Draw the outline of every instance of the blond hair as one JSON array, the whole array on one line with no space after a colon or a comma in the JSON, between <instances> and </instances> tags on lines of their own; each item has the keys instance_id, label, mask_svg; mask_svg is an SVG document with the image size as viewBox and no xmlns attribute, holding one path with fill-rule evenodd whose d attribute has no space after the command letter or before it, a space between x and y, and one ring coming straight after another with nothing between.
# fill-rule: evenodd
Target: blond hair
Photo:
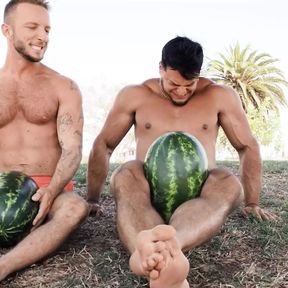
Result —
<instances>
[{"instance_id":1,"label":"blond hair","mask_svg":"<svg viewBox=\"0 0 288 288\"><path fill-rule=\"evenodd\" d=\"M48 1L44 0L10 0L6 5L4 11L4 22L7 22L8 18L11 13L17 6L18 5L22 3L27 3L37 5L42 7L46 9L47 10L49 10L49 5Z\"/></svg>"}]
</instances>

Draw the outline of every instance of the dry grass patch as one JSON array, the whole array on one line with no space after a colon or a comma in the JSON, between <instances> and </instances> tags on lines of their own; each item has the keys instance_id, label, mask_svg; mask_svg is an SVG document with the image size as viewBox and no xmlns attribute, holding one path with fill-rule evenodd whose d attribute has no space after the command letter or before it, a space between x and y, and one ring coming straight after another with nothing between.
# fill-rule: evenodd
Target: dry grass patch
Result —
<instances>
[{"instance_id":1,"label":"dry grass patch","mask_svg":"<svg viewBox=\"0 0 288 288\"><path fill-rule=\"evenodd\" d=\"M252 288L263 288L267 287L276 288L288 287L288 162L265 162L263 182L262 204L280 215L282 219L276 222L259 222L252 217L244 220L237 209L222 228L219 234L209 242L187 253L191 266L188 279L191 287ZM115 206L107 185L102 198L104 214L97 218L90 216L68 240L57 253L45 260L13 275L0 284L0 287L19 288L29 287L69 288L87 287L108 288L127 288L148 287L147 281L133 275L128 269L128 256L117 237L115 222ZM78 172L75 179L80 183L77 192L82 195L85 193L85 165ZM238 168L236 163L224 162L220 164L228 167L236 173ZM1 255L7 251L0 250Z\"/></svg>"}]
</instances>

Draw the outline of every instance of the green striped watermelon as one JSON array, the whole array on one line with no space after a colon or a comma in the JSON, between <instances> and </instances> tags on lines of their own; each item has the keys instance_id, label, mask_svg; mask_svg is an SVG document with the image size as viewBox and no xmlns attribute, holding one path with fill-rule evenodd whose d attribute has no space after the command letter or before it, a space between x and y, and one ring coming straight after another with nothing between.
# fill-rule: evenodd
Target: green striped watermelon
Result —
<instances>
[{"instance_id":1,"label":"green striped watermelon","mask_svg":"<svg viewBox=\"0 0 288 288\"><path fill-rule=\"evenodd\" d=\"M0 247L7 247L16 244L25 234L31 227L39 208L39 203L31 200L32 195L37 191L38 187L34 180L22 173L13 171L9 172L0 173Z\"/></svg>"},{"instance_id":2,"label":"green striped watermelon","mask_svg":"<svg viewBox=\"0 0 288 288\"><path fill-rule=\"evenodd\" d=\"M153 205L166 222L168 222L173 212L179 205L188 200L196 197L200 194L202 185L208 176L208 162L205 150L200 142L193 136L187 133L178 132L170 132L163 135L156 139L148 149L144 162L144 170L145 176L149 183L151 194L151 201Z\"/></svg>"}]
</instances>

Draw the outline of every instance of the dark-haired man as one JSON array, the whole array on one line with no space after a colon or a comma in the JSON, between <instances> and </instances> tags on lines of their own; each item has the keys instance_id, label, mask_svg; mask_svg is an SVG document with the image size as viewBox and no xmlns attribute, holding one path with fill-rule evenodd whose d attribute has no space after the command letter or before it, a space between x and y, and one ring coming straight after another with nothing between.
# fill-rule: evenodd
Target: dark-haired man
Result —
<instances>
[{"instance_id":1,"label":"dark-haired man","mask_svg":"<svg viewBox=\"0 0 288 288\"><path fill-rule=\"evenodd\" d=\"M41 63L48 45L50 26L47 1L41 0L11 0L5 7L2 32L7 39L8 50L5 63L0 72L0 171L20 171L34 178L40 188L33 196L33 201L39 201L40 205L39 211L33 222L34 227L28 235L6 254L0 257L0 281L11 273L34 263L45 257L56 250L76 227L84 220L88 213L88 206L84 200L72 192L73 188L72 178L79 165L81 158L82 136L83 119L81 94L76 84L69 79L59 74Z\"/></svg>"},{"instance_id":2,"label":"dark-haired man","mask_svg":"<svg viewBox=\"0 0 288 288\"><path fill-rule=\"evenodd\" d=\"M134 124L136 143L136 160L124 164L112 175L111 186L117 205L117 226L120 238L130 253L130 267L136 274L148 276L151 288L180 288L189 287L186 279L190 265L182 251L186 251L208 240L217 233L231 211L245 198L244 214L253 213L261 219L272 219L276 216L258 207L261 187L261 163L258 145L251 132L239 98L233 89L215 83L199 76L203 59L202 47L197 43L185 37L177 37L167 42L162 51L162 57L159 68L161 79L149 79L142 84L124 88L118 95L102 130L95 140L90 156L88 168L88 200L94 210L99 209L99 196L107 174L109 157L130 128ZM179 130L195 135L205 148L208 158L210 172L199 197L188 201L178 207L170 218L169 225L165 225L163 220L151 204L149 186L143 172L143 161L148 148L155 139L166 132ZM242 186L237 178L227 170L217 168L215 156L215 144L220 125L223 128L229 140L240 155Z\"/></svg>"}]
</instances>

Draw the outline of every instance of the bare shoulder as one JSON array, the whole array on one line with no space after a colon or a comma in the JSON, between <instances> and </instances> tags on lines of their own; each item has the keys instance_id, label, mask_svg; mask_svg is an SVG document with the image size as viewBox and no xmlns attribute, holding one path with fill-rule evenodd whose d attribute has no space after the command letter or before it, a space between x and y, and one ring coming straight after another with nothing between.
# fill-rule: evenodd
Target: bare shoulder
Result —
<instances>
[{"instance_id":1,"label":"bare shoulder","mask_svg":"<svg viewBox=\"0 0 288 288\"><path fill-rule=\"evenodd\" d=\"M229 105L234 105L238 106L241 103L240 98L237 92L231 87L226 85L220 84L218 84L209 79L205 78L200 78L199 84L197 88L197 92L200 94L207 94L214 104L218 106L223 109L229 107Z\"/></svg>"},{"instance_id":2,"label":"bare shoulder","mask_svg":"<svg viewBox=\"0 0 288 288\"><path fill-rule=\"evenodd\" d=\"M63 75L52 69L48 67L43 65L43 68L40 73L42 77L46 77L49 82L51 83L58 93L57 94L60 98L63 97L71 97L71 94L81 96L80 90L76 82L68 77Z\"/></svg>"},{"instance_id":3,"label":"bare shoulder","mask_svg":"<svg viewBox=\"0 0 288 288\"><path fill-rule=\"evenodd\" d=\"M218 84L211 80L205 78L205 85L203 85L203 89L207 89L209 92L213 93L217 94L215 95L221 94L227 97L238 97L238 95L236 91L231 87L223 84Z\"/></svg>"},{"instance_id":4,"label":"bare shoulder","mask_svg":"<svg viewBox=\"0 0 288 288\"><path fill-rule=\"evenodd\" d=\"M121 92L125 94L132 94L136 93L141 96L153 93L153 87L156 79L149 79L142 83L133 85L129 85L123 88L120 92L121 94Z\"/></svg>"},{"instance_id":5,"label":"bare shoulder","mask_svg":"<svg viewBox=\"0 0 288 288\"><path fill-rule=\"evenodd\" d=\"M152 95L154 92L153 84L155 81L154 79L150 79L140 84L132 85L128 85L121 89L118 94L116 98L116 102L120 102L125 101L127 105L128 104L135 104L140 103Z\"/></svg>"}]
</instances>

